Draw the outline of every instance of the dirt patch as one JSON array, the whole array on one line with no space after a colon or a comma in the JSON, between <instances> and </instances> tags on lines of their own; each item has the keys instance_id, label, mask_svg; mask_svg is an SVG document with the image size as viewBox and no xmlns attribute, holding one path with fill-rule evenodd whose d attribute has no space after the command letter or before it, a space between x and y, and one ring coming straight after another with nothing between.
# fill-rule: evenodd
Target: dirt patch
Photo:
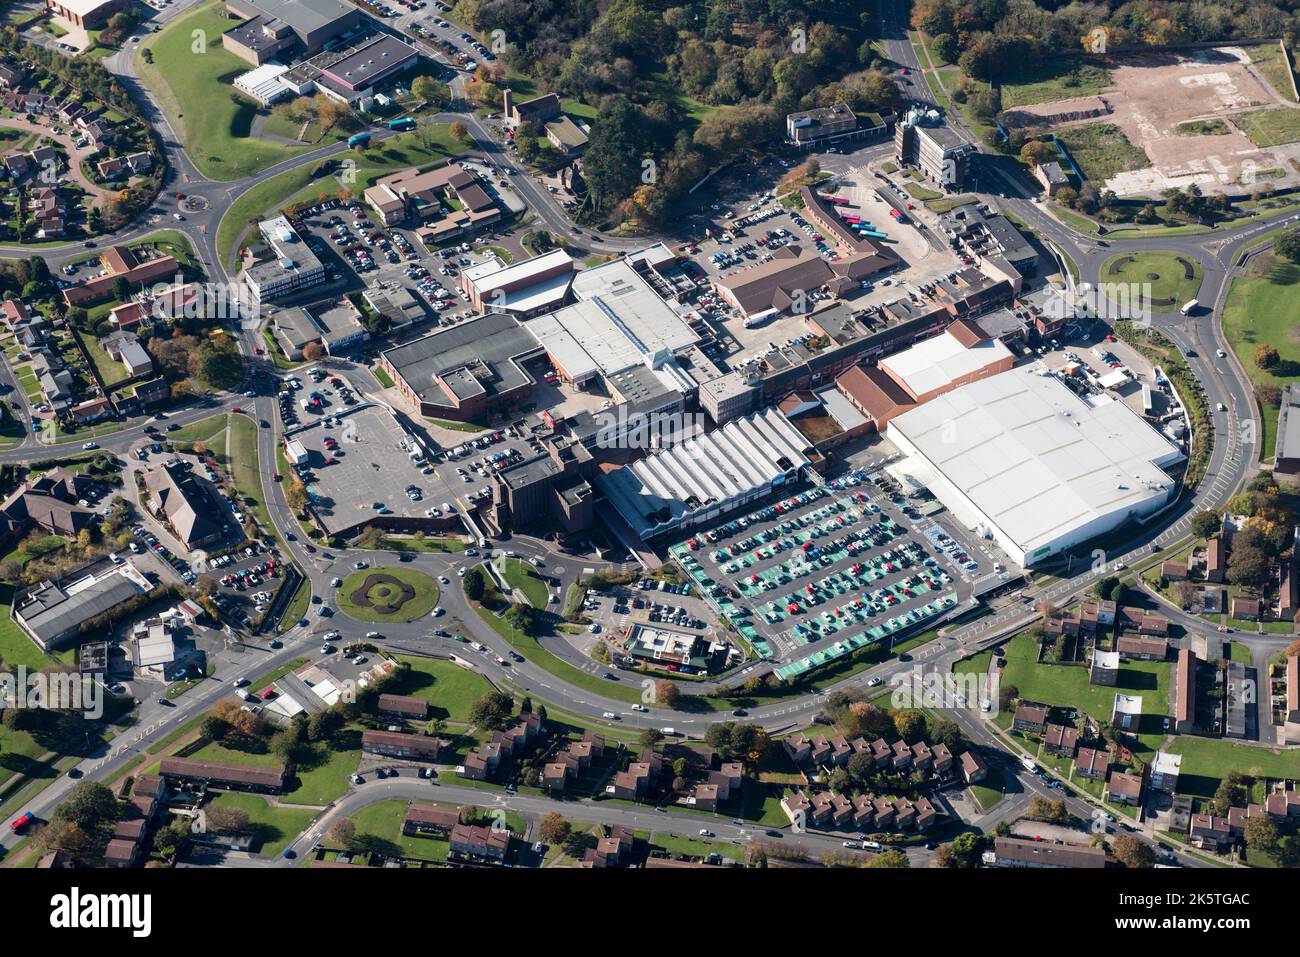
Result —
<instances>
[{"instance_id":1,"label":"dirt patch","mask_svg":"<svg viewBox=\"0 0 1300 957\"><path fill-rule=\"evenodd\" d=\"M1156 195L1167 188L1186 188L1194 183L1206 193L1238 192L1259 182L1274 188L1300 184L1300 175L1288 163L1300 156L1300 143L1259 149L1229 117L1245 111L1287 105L1249 62L1249 55L1239 46L1210 49L1121 55L1106 58L1113 85L1098 96L1040 104L1010 111L1014 125L1047 129L1093 122L1104 109L1107 122L1114 124L1151 161L1147 168L1121 171L1093 186L1109 188L1121 196ZM1205 121L1208 133L1188 136L1190 122ZM1281 178L1264 174L1285 171Z\"/></svg>"},{"instance_id":2,"label":"dirt patch","mask_svg":"<svg viewBox=\"0 0 1300 957\"><path fill-rule=\"evenodd\" d=\"M390 615L397 614L405 604L415 598L416 592L412 586L391 575L379 572L368 575L362 585L351 593L349 599L357 607L371 609L382 615Z\"/></svg>"}]
</instances>

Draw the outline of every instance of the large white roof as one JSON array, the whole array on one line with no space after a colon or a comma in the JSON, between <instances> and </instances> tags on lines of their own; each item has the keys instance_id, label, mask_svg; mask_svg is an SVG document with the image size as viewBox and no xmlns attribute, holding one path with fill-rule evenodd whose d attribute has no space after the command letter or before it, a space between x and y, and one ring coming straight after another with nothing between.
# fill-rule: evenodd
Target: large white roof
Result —
<instances>
[{"instance_id":1,"label":"large white roof","mask_svg":"<svg viewBox=\"0 0 1300 957\"><path fill-rule=\"evenodd\" d=\"M941 481L957 491L1027 554L1104 518L1151 510L1155 502L1164 500L1172 480L1162 469L1183 459L1180 451L1124 404L1104 397L1087 403L1036 363L968 384L890 420L888 433L921 456Z\"/></svg>"},{"instance_id":2,"label":"large white roof","mask_svg":"<svg viewBox=\"0 0 1300 957\"><path fill-rule=\"evenodd\" d=\"M888 371L916 397L951 386L953 382L1014 355L999 339L987 339L968 348L956 339L949 330L941 334L922 341L908 349L879 360L879 366Z\"/></svg>"},{"instance_id":3,"label":"large white roof","mask_svg":"<svg viewBox=\"0 0 1300 957\"><path fill-rule=\"evenodd\" d=\"M637 534L653 534L656 528L688 521L691 513L721 514L784 480L788 471L809 464L803 451L809 443L777 409L769 408L750 416L734 420L720 429L686 441L597 478L597 484Z\"/></svg>"}]
</instances>

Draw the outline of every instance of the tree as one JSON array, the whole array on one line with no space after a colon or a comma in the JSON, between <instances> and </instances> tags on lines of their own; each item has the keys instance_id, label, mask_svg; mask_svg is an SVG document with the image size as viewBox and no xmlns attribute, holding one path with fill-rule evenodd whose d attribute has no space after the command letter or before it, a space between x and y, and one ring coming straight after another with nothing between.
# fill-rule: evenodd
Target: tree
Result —
<instances>
[{"instance_id":1,"label":"tree","mask_svg":"<svg viewBox=\"0 0 1300 957\"><path fill-rule=\"evenodd\" d=\"M1277 850L1279 841L1279 832L1276 824L1268 813L1249 816L1245 828L1245 842L1249 851L1264 854L1271 853Z\"/></svg>"},{"instance_id":2,"label":"tree","mask_svg":"<svg viewBox=\"0 0 1300 957\"><path fill-rule=\"evenodd\" d=\"M1228 578L1233 584L1255 589L1261 588L1266 582L1269 574L1269 560L1262 548L1251 544L1236 544L1229 555L1227 570Z\"/></svg>"},{"instance_id":3,"label":"tree","mask_svg":"<svg viewBox=\"0 0 1300 957\"><path fill-rule=\"evenodd\" d=\"M492 691L483 695L471 708L470 717L472 723L487 730L502 730L512 715L513 699L509 696L497 691Z\"/></svg>"},{"instance_id":4,"label":"tree","mask_svg":"<svg viewBox=\"0 0 1300 957\"><path fill-rule=\"evenodd\" d=\"M344 816L333 822L327 832L327 836L331 843L340 847L348 847L355 836L356 830L353 821L348 817Z\"/></svg>"},{"instance_id":5,"label":"tree","mask_svg":"<svg viewBox=\"0 0 1300 957\"><path fill-rule=\"evenodd\" d=\"M1195 512L1190 521L1190 529L1193 535L1199 538L1210 538L1217 534L1221 527L1221 519L1215 512L1206 510Z\"/></svg>"},{"instance_id":6,"label":"tree","mask_svg":"<svg viewBox=\"0 0 1300 957\"><path fill-rule=\"evenodd\" d=\"M83 779L76 784L62 804L57 807L53 816L56 821L66 821L77 825L87 831L94 831L108 823L116 821L120 813L119 806L111 790L106 786L98 782Z\"/></svg>"},{"instance_id":7,"label":"tree","mask_svg":"<svg viewBox=\"0 0 1300 957\"><path fill-rule=\"evenodd\" d=\"M1191 609L1198 594L1198 589L1193 582L1184 579L1173 583L1171 587L1171 593L1182 609Z\"/></svg>"},{"instance_id":8,"label":"tree","mask_svg":"<svg viewBox=\"0 0 1300 957\"><path fill-rule=\"evenodd\" d=\"M436 108L440 110L446 107L451 99L449 87L431 76L422 75L415 78L412 84L412 93L423 101L426 106Z\"/></svg>"},{"instance_id":9,"label":"tree","mask_svg":"<svg viewBox=\"0 0 1300 957\"><path fill-rule=\"evenodd\" d=\"M926 717L922 712L911 709L903 709L893 713L894 723L898 733L907 744L915 744L926 736L927 726Z\"/></svg>"},{"instance_id":10,"label":"tree","mask_svg":"<svg viewBox=\"0 0 1300 957\"><path fill-rule=\"evenodd\" d=\"M449 133L453 140L461 144L468 143L470 136L468 128L463 121L457 120L449 126Z\"/></svg>"},{"instance_id":11,"label":"tree","mask_svg":"<svg viewBox=\"0 0 1300 957\"><path fill-rule=\"evenodd\" d=\"M213 804L205 810L205 824L208 830L217 833L247 833L250 829L250 817L248 812L242 808Z\"/></svg>"},{"instance_id":12,"label":"tree","mask_svg":"<svg viewBox=\"0 0 1300 957\"><path fill-rule=\"evenodd\" d=\"M933 37L931 49L935 57L944 63L954 63L958 55L958 48L956 38L950 33L942 33Z\"/></svg>"},{"instance_id":13,"label":"tree","mask_svg":"<svg viewBox=\"0 0 1300 957\"><path fill-rule=\"evenodd\" d=\"M571 831L571 824L563 816L556 812L548 812L539 823L539 834L542 840L551 845L558 845L566 841Z\"/></svg>"},{"instance_id":14,"label":"tree","mask_svg":"<svg viewBox=\"0 0 1300 957\"><path fill-rule=\"evenodd\" d=\"M1300 264L1300 229L1282 233L1274 240L1273 251L1276 255Z\"/></svg>"},{"instance_id":15,"label":"tree","mask_svg":"<svg viewBox=\"0 0 1300 957\"><path fill-rule=\"evenodd\" d=\"M1114 857L1127 868L1147 868L1152 867L1156 860L1155 852L1149 844L1130 834L1124 834L1115 838L1111 846L1111 850Z\"/></svg>"},{"instance_id":16,"label":"tree","mask_svg":"<svg viewBox=\"0 0 1300 957\"><path fill-rule=\"evenodd\" d=\"M1254 355L1254 361L1257 367L1262 370L1267 370L1276 366L1280 359L1278 351L1275 347L1267 343L1261 343L1256 347Z\"/></svg>"},{"instance_id":17,"label":"tree","mask_svg":"<svg viewBox=\"0 0 1300 957\"><path fill-rule=\"evenodd\" d=\"M673 682L665 680L655 682L655 701L671 709L675 707L681 696L678 686Z\"/></svg>"},{"instance_id":18,"label":"tree","mask_svg":"<svg viewBox=\"0 0 1300 957\"><path fill-rule=\"evenodd\" d=\"M1106 598L1119 582L1119 578L1115 576L1105 576L1097 581L1093 587L1094 593L1099 597Z\"/></svg>"},{"instance_id":19,"label":"tree","mask_svg":"<svg viewBox=\"0 0 1300 957\"><path fill-rule=\"evenodd\" d=\"M647 728L638 735L638 745L643 750L653 750L658 743L663 740L663 735L658 729L652 728Z\"/></svg>"},{"instance_id":20,"label":"tree","mask_svg":"<svg viewBox=\"0 0 1300 957\"><path fill-rule=\"evenodd\" d=\"M476 566L467 571L462 581L466 597L473 601L481 601L486 590L486 582L484 573L481 567Z\"/></svg>"},{"instance_id":21,"label":"tree","mask_svg":"<svg viewBox=\"0 0 1300 957\"><path fill-rule=\"evenodd\" d=\"M471 824L478 818L479 810L477 806L471 805L463 805L458 808L458 819L461 824Z\"/></svg>"},{"instance_id":22,"label":"tree","mask_svg":"<svg viewBox=\"0 0 1300 957\"><path fill-rule=\"evenodd\" d=\"M316 361L320 359L323 354L323 348L319 342L310 342L305 345L303 349L303 358L307 361Z\"/></svg>"}]
</instances>

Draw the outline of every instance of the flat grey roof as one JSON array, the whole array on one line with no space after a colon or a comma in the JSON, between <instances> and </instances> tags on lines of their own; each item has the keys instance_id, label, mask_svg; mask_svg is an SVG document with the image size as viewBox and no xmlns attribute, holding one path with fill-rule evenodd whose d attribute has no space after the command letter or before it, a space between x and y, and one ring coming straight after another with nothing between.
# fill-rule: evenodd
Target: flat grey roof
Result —
<instances>
[{"instance_id":1,"label":"flat grey roof","mask_svg":"<svg viewBox=\"0 0 1300 957\"><path fill-rule=\"evenodd\" d=\"M15 612L30 631L44 641L49 641L90 619L141 593L141 589L124 574L112 573L77 591L75 582L68 590L49 582L43 583L25 596Z\"/></svg>"},{"instance_id":2,"label":"flat grey roof","mask_svg":"<svg viewBox=\"0 0 1300 957\"><path fill-rule=\"evenodd\" d=\"M468 378L473 378L478 388L498 394L507 392L532 380L519 365L521 359L542 348L536 338L513 317L505 314L490 314L483 317L430 335L384 352L384 356L423 402L450 407L450 402L434 379L441 376L455 392L471 388ZM463 370L480 363L484 364L492 375L486 382Z\"/></svg>"},{"instance_id":3,"label":"flat grey roof","mask_svg":"<svg viewBox=\"0 0 1300 957\"><path fill-rule=\"evenodd\" d=\"M317 31L358 9L340 0L238 0L232 9L247 8L253 10L266 19L277 19L282 21L298 34L305 34Z\"/></svg>"}]
</instances>

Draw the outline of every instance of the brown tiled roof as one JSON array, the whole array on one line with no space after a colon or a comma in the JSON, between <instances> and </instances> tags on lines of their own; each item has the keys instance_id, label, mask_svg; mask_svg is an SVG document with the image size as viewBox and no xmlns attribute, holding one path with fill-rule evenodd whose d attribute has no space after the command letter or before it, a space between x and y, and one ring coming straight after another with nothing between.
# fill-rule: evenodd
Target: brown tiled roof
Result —
<instances>
[{"instance_id":1,"label":"brown tiled roof","mask_svg":"<svg viewBox=\"0 0 1300 957\"><path fill-rule=\"evenodd\" d=\"M892 378L875 366L855 365L836 378L836 386L853 404L876 422L886 422L891 418L915 406L915 398Z\"/></svg>"},{"instance_id":2,"label":"brown tiled roof","mask_svg":"<svg viewBox=\"0 0 1300 957\"><path fill-rule=\"evenodd\" d=\"M270 787L282 789L284 785L285 770L281 767L269 767L211 762L173 756L162 758L159 772L165 777L170 777Z\"/></svg>"},{"instance_id":3,"label":"brown tiled roof","mask_svg":"<svg viewBox=\"0 0 1300 957\"><path fill-rule=\"evenodd\" d=\"M388 712L408 715L413 717L422 718L427 715L429 704L427 700L418 697L393 694L380 694L378 702L378 707L381 712Z\"/></svg>"}]
</instances>

